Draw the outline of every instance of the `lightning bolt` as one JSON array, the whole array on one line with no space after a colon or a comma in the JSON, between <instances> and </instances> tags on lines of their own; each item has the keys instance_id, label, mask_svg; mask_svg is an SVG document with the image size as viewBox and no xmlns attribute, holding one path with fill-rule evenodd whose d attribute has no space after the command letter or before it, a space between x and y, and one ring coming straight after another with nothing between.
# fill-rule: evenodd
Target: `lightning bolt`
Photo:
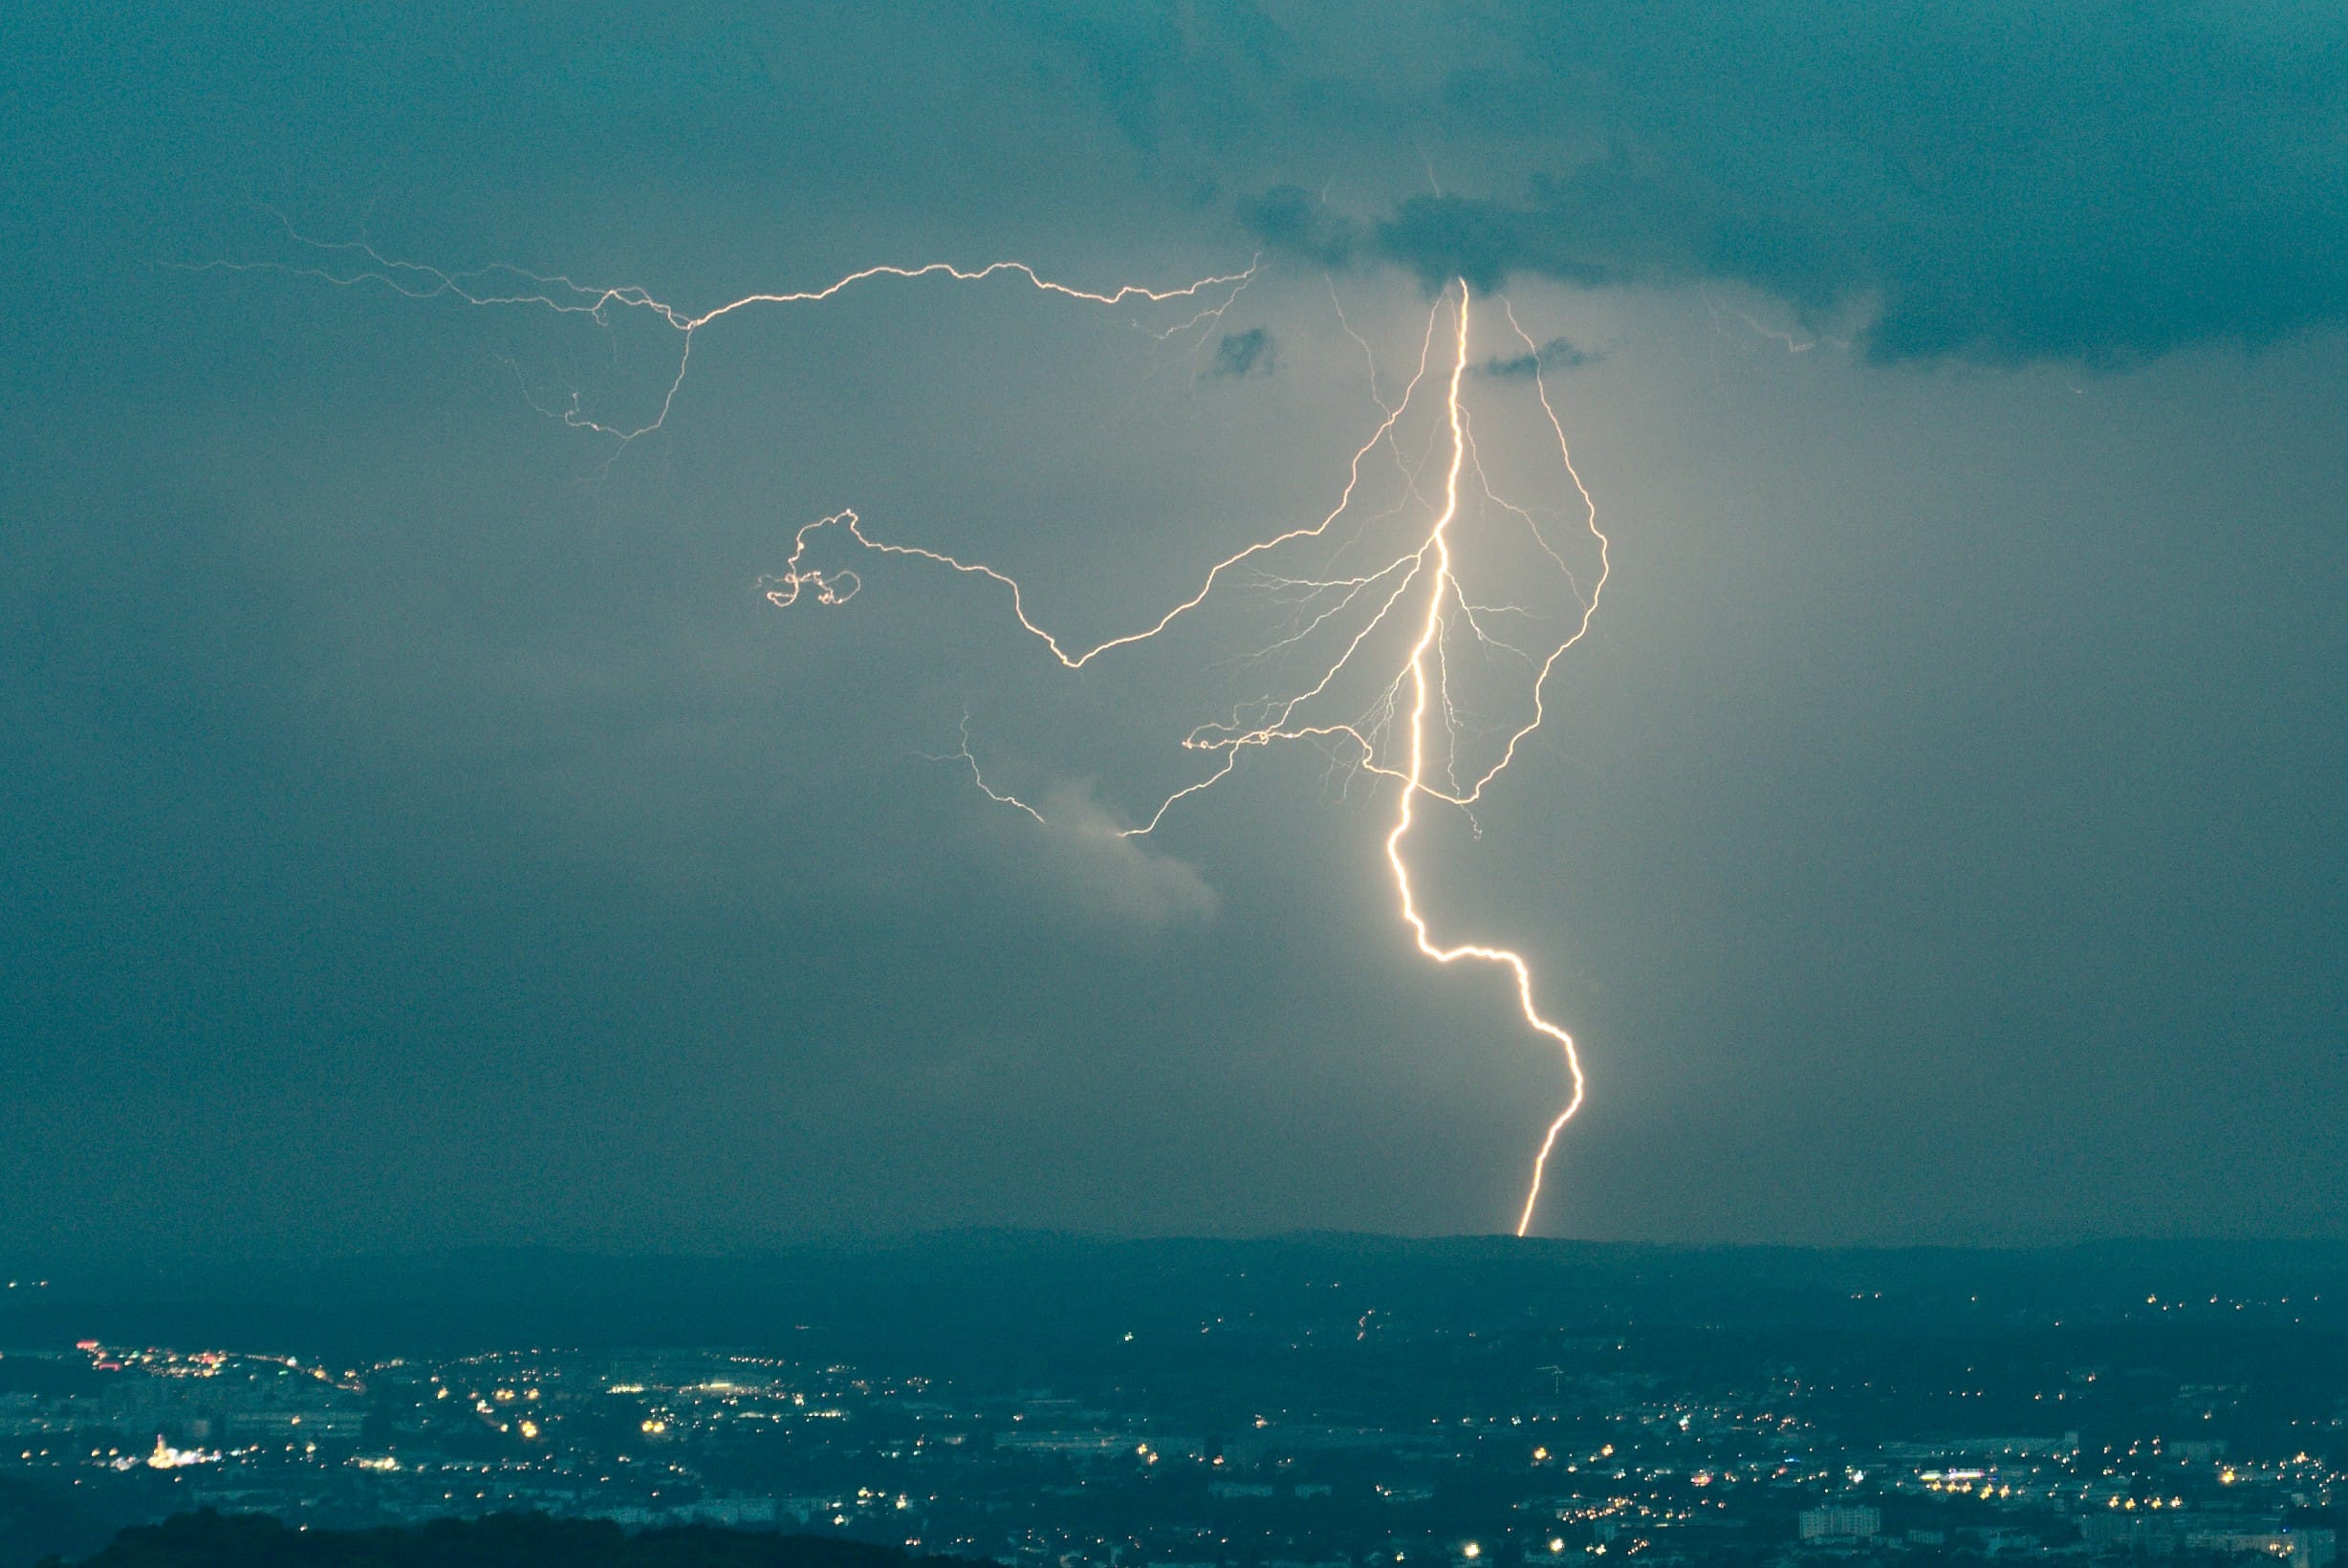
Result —
<instances>
[{"instance_id":1,"label":"lightning bolt","mask_svg":"<svg viewBox=\"0 0 2348 1568\"><path fill-rule=\"evenodd\" d=\"M1256 655L1295 654L1332 633L1337 650L1316 662L1317 676L1234 708L1229 719L1197 725L1178 744L1211 761L1203 775L1170 792L1124 838L1153 834L1175 807L1229 777L1244 752L1299 741L1334 750L1333 758L1395 786L1395 815L1382 845L1401 920L1421 955L1446 967L1467 960L1508 971L1525 1026L1558 1047L1571 1083L1568 1100L1548 1125L1534 1156L1514 1233L1529 1234L1559 1136L1584 1104L1586 1080L1574 1036L1540 1012L1531 965L1511 947L1439 940L1420 902L1407 853L1423 799L1469 814L1547 717L1546 686L1562 656L1587 635L1611 571L1610 548L1540 372L1536 344L1502 298L1507 327L1533 356L1534 395L1598 554L1598 572L1585 597L1531 511L1497 494L1485 475L1463 389L1470 368L1472 301L1466 280L1456 280L1430 306L1417 364L1393 404L1381 398L1377 360L1330 291L1342 328L1370 360L1371 396L1381 416L1353 453L1337 501L1320 517L1250 543L1208 566L1195 591L1146 624L1086 647L1069 644L1032 615L1019 580L983 562L874 534L852 509L801 525L783 568L758 584L774 606L845 606L864 587L859 572L813 564L818 542L840 535L863 555L920 562L989 583L1006 595L1012 620L1068 671L1161 637L1228 583L1293 606L1297 624ZM1018 278L1040 292L1098 307L1197 301L1197 314L1158 338L1203 331L1221 319L1259 267L1160 290L1132 284L1096 290L1061 283L1016 260L967 269L945 261L863 268L815 289L750 294L695 315L634 287L595 287L501 265L456 272L385 257L365 242L322 242L298 233L279 216L289 238L311 253L311 262L208 262L190 271L285 271L344 287L375 284L414 299L451 298L475 307L533 307L607 324L616 311L643 311L679 335L677 360L654 417L633 426L589 417L576 394L554 416L627 446L666 423L687 373L695 333L750 306L817 304L874 280ZM1455 548L1466 483L1472 477L1479 499L1527 534L1579 601L1572 628L1538 654L1493 635L1487 624L1504 614L1538 619L1521 606L1470 601ZM1453 690L1450 648L1460 641L1522 662L1531 673L1529 713L1509 727L1492 761L1461 783L1468 717ZM1436 363L1435 342L1446 310L1451 317L1449 363L1433 375L1445 386L1441 495L1428 495L1398 432ZM1359 523L1318 572L1271 572L1271 557L1292 548L1331 542L1339 521L1355 513L1367 465L1384 449L1410 498ZM1339 683L1405 627L1408 644L1354 717L1315 717ZM1381 563L1341 576L1332 572L1336 556L1361 544L1373 525L1394 521L1417 503L1427 519ZM1035 806L987 782L964 713L959 750L932 760L964 764L983 795L1046 825Z\"/></svg>"},{"instance_id":2,"label":"lightning bolt","mask_svg":"<svg viewBox=\"0 0 2348 1568\"><path fill-rule=\"evenodd\" d=\"M1527 1235L1538 1202L1548 1162L1559 1134L1584 1102L1585 1079L1575 1040L1565 1030L1546 1018L1536 1008L1530 967L1516 951L1472 944L1443 946L1431 939L1429 924L1418 907L1402 846L1414 823L1413 802L1424 788L1426 714L1431 689L1427 659L1444 630L1444 610L1452 582L1449 529L1459 510L1459 484L1469 447L1461 402L1461 382L1467 371L1470 315L1468 285L1458 282L1457 350L1450 377L1447 414L1452 442L1443 510L1433 524L1421 555L1431 554L1434 565L1426 610L1407 664L1413 695L1408 724L1408 761L1394 825L1385 839L1385 855L1393 873L1402 920L1409 926L1419 951L1446 966L1466 957L1505 967L1512 973L1523 1017L1533 1030L1554 1040L1561 1048L1572 1082L1571 1098L1550 1125L1535 1157L1529 1187L1516 1228L1517 1236ZM1540 722L1537 718L1511 739L1509 757L1512 757L1516 741ZM1477 792L1508 763L1505 757L1476 787Z\"/></svg>"}]
</instances>

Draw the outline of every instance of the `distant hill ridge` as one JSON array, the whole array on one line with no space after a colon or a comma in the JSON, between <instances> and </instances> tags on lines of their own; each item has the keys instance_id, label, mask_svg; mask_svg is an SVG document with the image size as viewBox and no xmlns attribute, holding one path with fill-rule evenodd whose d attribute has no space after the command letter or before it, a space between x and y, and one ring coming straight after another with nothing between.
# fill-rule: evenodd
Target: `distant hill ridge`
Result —
<instances>
[{"instance_id":1,"label":"distant hill ridge","mask_svg":"<svg viewBox=\"0 0 2348 1568\"><path fill-rule=\"evenodd\" d=\"M415 1526L357 1531L299 1530L264 1515L223 1515L208 1511L123 1531L109 1546L73 1568L906 1568L915 1561L935 1567L972 1560L916 1557L902 1550L830 1537L750 1534L699 1525L630 1533L608 1521L560 1520L533 1514L501 1514L467 1520L445 1519ZM51 1557L42 1568L65 1568L65 1559Z\"/></svg>"},{"instance_id":2,"label":"distant hill ridge","mask_svg":"<svg viewBox=\"0 0 2348 1568\"><path fill-rule=\"evenodd\" d=\"M1555 1327L1844 1325L1864 1298L1864 1324L1944 1324L1959 1312L1979 1320L2024 1308L2065 1317L2193 1296L2334 1297L2348 1303L2348 1243L2139 1241L2027 1249L1674 1247L1470 1236L1420 1239L1333 1233L1234 1239L1120 1239L1034 1232L969 1231L859 1243L811 1243L734 1256L610 1256L538 1249L278 1261L186 1260L49 1272L47 1288L0 1294L0 1350L57 1348L86 1338L129 1344L263 1346L356 1366L395 1355L459 1354L518 1346L761 1346L840 1360L902 1361L934 1376L1054 1358L1068 1348L1195 1334L1201 1321L1335 1309L1328 1289L1337 1280L1387 1314L1492 1333L1535 1317Z\"/></svg>"}]
</instances>

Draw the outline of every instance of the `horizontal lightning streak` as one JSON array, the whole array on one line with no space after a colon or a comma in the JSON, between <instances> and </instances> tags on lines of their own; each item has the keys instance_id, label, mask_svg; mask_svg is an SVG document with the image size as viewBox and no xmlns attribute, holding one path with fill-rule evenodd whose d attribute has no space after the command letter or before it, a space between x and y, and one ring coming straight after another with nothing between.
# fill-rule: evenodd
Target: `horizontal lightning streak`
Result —
<instances>
[{"instance_id":1,"label":"horizontal lightning streak","mask_svg":"<svg viewBox=\"0 0 2348 1568\"><path fill-rule=\"evenodd\" d=\"M579 413L576 403L560 416L567 425L613 437L624 446L663 426L687 373L695 334L703 327L751 306L822 303L859 284L880 278L914 280L938 276L973 283L1003 274L1020 275L1040 292L1107 307L1133 301L1155 304L1194 297L1228 285L1235 294L1256 275L1259 258L1242 272L1210 276L1163 291L1128 283L1106 293L1082 289L1049 278L1025 262L1006 259L968 269L943 261L911 266L879 265L853 272L816 289L750 294L696 315L667 304L638 285L589 287L560 274L539 274L503 264L460 272L385 257L364 241L328 242L300 233L282 213L268 207L293 242L312 250L359 256L366 265L345 272L276 262L210 261L177 268L188 272L279 272L348 288L373 282L411 299L451 297L475 306L534 306L564 315L582 315L603 323L614 308L645 311L683 336L677 369L654 419L632 429L601 424ZM524 286L517 292L485 292L491 278L514 278ZM1201 311L1197 322L1219 316L1220 307Z\"/></svg>"}]
</instances>

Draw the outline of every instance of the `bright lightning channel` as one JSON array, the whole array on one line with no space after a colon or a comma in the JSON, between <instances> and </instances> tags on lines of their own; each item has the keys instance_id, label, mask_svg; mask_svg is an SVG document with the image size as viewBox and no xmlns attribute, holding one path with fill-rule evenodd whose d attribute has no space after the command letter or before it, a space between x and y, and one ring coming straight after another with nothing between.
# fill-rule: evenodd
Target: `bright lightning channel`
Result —
<instances>
[{"instance_id":1,"label":"bright lightning channel","mask_svg":"<svg viewBox=\"0 0 2348 1568\"><path fill-rule=\"evenodd\" d=\"M1295 647L1354 611L1360 618L1320 674L1298 689L1193 729L1179 744L1212 757L1207 773L1165 796L1127 838L1152 834L1175 806L1230 776L1244 751L1294 741L1346 747L1353 766L1397 784L1395 815L1383 843L1401 919L1420 954L1443 966L1468 959L1508 970L1525 1024L1560 1049L1571 1092L1537 1146L1514 1233L1529 1234L1558 1138L1585 1102L1586 1080L1574 1036L1539 1011L1530 964L1512 948L1439 940L1420 904L1406 853L1421 798L1468 811L1515 760L1520 743L1545 721L1547 682L1561 657L1587 635L1611 571L1610 547L1542 378L1536 345L1502 299L1507 326L1532 358L1535 396L1598 550L1599 568L1571 630L1538 657L1489 634L1480 616L1518 607L1472 604L1461 580L1453 543L1465 479L1472 472L1483 497L1519 522L1571 587L1573 577L1529 511L1494 493L1485 477L1462 390L1469 369L1471 298L1466 280L1457 280L1431 305L1416 370L1352 458L1337 503L1319 518L1250 544L1209 566L1197 590L1142 628L1076 649L1030 616L1022 584L994 566L873 535L852 509L800 526L783 570L759 584L774 606L847 604L863 587L858 572L808 564L816 540L839 534L869 555L921 560L1003 588L1015 621L1068 670L1158 637L1251 563L1290 546L1321 539L1354 509L1366 461L1385 446L1418 496L1418 474L1403 458L1395 432L1428 377L1438 329L1448 312L1452 329L1444 414L1448 438L1441 500L1413 542L1375 570L1345 577L1257 577L1250 585L1290 594L1314 610L1304 626L1265 652ZM636 426L608 423L584 413L577 394L553 416L627 445L662 427L673 410L699 330L754 305L818 304L871 280L945 278L967 284L1011 275L1046 294L1098 306L1199 301L1201 310L1162 338L1217 322L1258 273L1258 265L1176 287L1086 290L1061 283L1016 260L966 269L947 262L866 267L815 289L750 294L695 315L668 305L638 286L594 287L500 265L460 273L385 257L364 242L319 242L286 227L288 237L323 260L314 264L210 262L193 271L284 271L346 287L376 284L416 300L446 297L479 307L535 307L607 324L618 310L644 311L681 336L676 365L654 417ZM1532 670L1530 715L1510 730L1494 760L1464 787L1456 777L1463 728L1450 689L1446 643L1461 630L1477 644L1519 657ZM1298 715L1329 692L1395 617L1416 627L1403 657L1360 716L1310 722ZM1037 807L988 783L972 747L966 712L959 750L936 760L965 763L981 794L1045 825ZM1446 776L1438 782L1429 728L1441 716ZM1370 352L1337 307L1346 336Z\"/></svg>"}]
</instances>

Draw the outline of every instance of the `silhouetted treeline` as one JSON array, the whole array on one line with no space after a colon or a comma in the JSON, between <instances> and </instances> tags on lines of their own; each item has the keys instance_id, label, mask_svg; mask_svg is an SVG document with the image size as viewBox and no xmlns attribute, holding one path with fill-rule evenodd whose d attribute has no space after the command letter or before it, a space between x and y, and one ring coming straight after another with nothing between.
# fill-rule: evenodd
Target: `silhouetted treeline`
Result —
<instances>
[{"instance_id":1,"label":"silhouetted treeline","mask_svg":"<svg viewBox=\"0 0 2348 1568\"><path fill-rule=\"evenodd\" d=\"M696 1525L629 1534L609 1521L559 1520L533 1514L510 1514L357 1532L299 1530L265 1515L224 1516L208 1511L124 1531L97 1556L83 1559L76 1568L907 1568L915 1559L902 1551L836 1538L752 1534ZM44 1568L63 1568L63 1559L52 1557ZM929 1558L927 1564L950 1564L958 1559Z\"/></svg>"},{"instance_id":2,"label":"silhouetted treeline","mask_svg":"<svg viewBox=\"0 0 2348 1568\"><path fill-rule=\"evenodd\" d=\"M107 1538L107 1524L91 1516L59 1489L39 1486L12 1476L0 1473L0 1568L18 1568L54 1554L87 1552Z\"/></svg>"}]
</instances>

